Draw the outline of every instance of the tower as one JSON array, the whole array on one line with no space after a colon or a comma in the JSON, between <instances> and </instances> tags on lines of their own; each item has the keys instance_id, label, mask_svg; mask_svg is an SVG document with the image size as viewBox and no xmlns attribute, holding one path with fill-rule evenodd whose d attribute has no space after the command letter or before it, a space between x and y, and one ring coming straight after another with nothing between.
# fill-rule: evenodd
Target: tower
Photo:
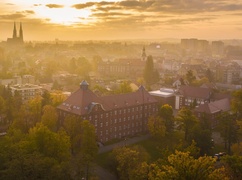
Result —
<instances>
[{"instance_id":1,"label":"tower","mask_svg":"<svg viewBox=\"0 0 242 180\"><path fill-rule=\"evenodd\" d=\"M13 39L17 38L16 23L14 22L13 37Z\"/></svg>"},{"instance_id":2,"label":"tower","mask_svg":"<svg viewBox=\"0 0 242 180\"><path fill-rule=\"evenodd\" d=\"M22 44L23 40L23 36L22 23L20 21L20 25L19 36L19 40Z\"/></svg>"},{"instance_id":3,"label":"tower","mask_svg":"<svg viewBox=\"0 0 242 180\"><path fill-rule=\"evenodd\" d=\"M142 61L146 61L147 55L146 54L145 47L143 47L142 55L141 59Z\"/></svg>"},{"instance_id":4,"label":"tower","mask_svg":"<svg viewBox=\"0 0 242 180\"><path fill-rule=\"evenodd\" d=\"M20 23L19 36L17 36L16 23L14 22L13 34L12 38L8 38L7 41L8 44L11 45L22 45L24 43L23 38L23 34L22 23Z\"/></svg>"}]
</instances>

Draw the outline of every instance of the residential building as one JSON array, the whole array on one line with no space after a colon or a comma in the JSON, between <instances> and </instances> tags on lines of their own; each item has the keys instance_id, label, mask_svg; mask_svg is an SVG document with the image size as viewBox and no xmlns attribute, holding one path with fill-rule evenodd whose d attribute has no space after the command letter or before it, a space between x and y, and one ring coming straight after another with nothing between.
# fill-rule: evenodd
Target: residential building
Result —
<instances>
[{"instance_id":1,"label":"residential building","mask_svg":"<svg viewBox=\"0 0 242 180\"><path fill-rule=\"evenodd\" d=\"M196 116L200 119L203 117L201 116L206 116L206 118L210 121L211 127L211 128L215 128L218 125L219 115L221 115L222 112L227 112L231 110L231 106L230 105L231 103L229 98L223 98L225 99L218 100L213 102L202 104L194 109L194 112Z\"/></svg>"},{"instance_id":2,"label":"residential building","mask_svg":"<svg viewBox=\"0 0 242 180\"><path fill-rule=\"evenodd\" d=\"M224 54L224 43L221 41L212 41L212 46L211 44L212 48L212 54L216 56L223 56Z\"/></svg>"},{"instance_id":3,"label":"residential building","mask_svg":"<svg viewBox=\"0 0 242 180\"><path fill-rule=\"evenodd\" d=\"M216 68L216 80L223 83L232 84L239 84L240 80L241 67L235 62L231 62L233 63L222 64L224 65L218 65Z\"/></svg>"},{"instance_id":4,"label":"residential building","mask_svg":"<svg viewBox=\"0 0 242 180\"><path fill-rule=\"evenodd\" d=\"M159 105L161 105L168 104L174 108L175 106L175 97L176 89L166 88L160 88L159 90L151 91L150 90L149 94L155 97L159 103Z\"/></svg>"},{"instance_id":5,"label":"residential building","mask_svg":"<svg viewBox=\"0 0 242 180\"><path fill-rule=\"evenodd\" d=\"M142 133L147 132L147 125L149 117L156 114L157 112L158 101L145 90L143 86L140 86L138 90L135 92L124 94L105 96L98 96L93 92L89 89L89 85L86 81L82 81L79 89L70 95L62 104L57 107L59 117L59 121L60 125L63 125L66 115L74 115L80 117L84 120L88 120L95 126L97 138L98 141L103 143L113 139L126 137L136 135Z\"/></svg>"},{"instance_id":6,"label":"residential building","mask_svg":"<svg viewBox=\"0 0 242 180\"><path fill-rule=\"evenodd\" d=\"M43 91L42 93L42 87L37 85L29 84L24 84L22 85L14 85L10 87L11 91L13 95L16 93L17 93L21 96L23 101L26 101L32 98L33 98L38 95L42 95Z\"/></svg>"},{"instance_id":7,"label":"residential building","mask_svg":"<svg viewBox=\"0 0 242 180\"><path fill-rule=\"evenodd\" d=\"M198 105L203 104L210 101L210 98L212 94L212 90L208 88L195 87L191 86L181 86L175 95L176 96L175 103L175 109L179 109L185 106Z\"/></svg>"},{"instance_id":8,"label":"residential building","mask_svg":"<svg viewBox=\"0 0 242 180\"><path fill-rule=\"evenodd\" d=\"M145 61L141 61L140 59L119 59L115 61L110 62L112 61L103 62L99 64L98 65L98 72L103 75L110 76L120 76L124 77L128 76L135 77L141 76L144 70L145 65Z\"/></svg>"}]
</instances>

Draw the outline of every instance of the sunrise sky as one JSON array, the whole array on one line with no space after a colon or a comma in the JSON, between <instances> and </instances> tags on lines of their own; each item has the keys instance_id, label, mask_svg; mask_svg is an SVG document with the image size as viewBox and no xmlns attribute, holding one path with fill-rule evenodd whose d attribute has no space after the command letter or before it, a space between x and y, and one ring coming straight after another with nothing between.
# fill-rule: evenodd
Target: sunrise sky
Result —
<instances>
[{"instance_id":1,"label":"sunrise sky","mask_svg":"<svg viewBox=\"0 0 242 180\"><path fill-rule=\"evenodd\" d=\"M31 40L54 40L57 38L61 40L100 40L123 39L145 39L180 38L217 39L242 39L242 0L121 0L117 1L111 0L95 0L91 1L85 0L0 0L0 40L4 40L12 36L13 24L15 20L19 29L19 22L23 22L24 38L26 41Z\"/></svg>"}]
</instances>

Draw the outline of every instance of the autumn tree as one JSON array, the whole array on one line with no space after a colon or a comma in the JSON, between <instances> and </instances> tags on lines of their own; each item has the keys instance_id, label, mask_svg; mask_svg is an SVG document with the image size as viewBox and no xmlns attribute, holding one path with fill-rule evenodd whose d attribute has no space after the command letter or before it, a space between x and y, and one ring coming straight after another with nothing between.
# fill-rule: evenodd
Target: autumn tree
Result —
<instances>
[{"instance_id":1,"label":"autumn tree","mask_svg":"<svg viewBox=\"0 0 242 180\"><path fill-rule=\"evenodd\" d=\"M218 129L222 138L223 138L224 142L224 147L230 155L231 151L231 147L232 143L233 143L237 142L238 138L238 126L236 120L236 116L227 112L223 112L220 116L219 118L219 122Z\"/></svg>"},{"instance_id":2,"label":"autumn tree","mask_svg":"<svg viewBox=\"0 0 242 180\"><path fill-rule=\"evenodd\" d=\"M4 164L4 169L1 168L0 179L51 179L70 179L71 174L69 170L70 152L70 143L69 138L63 130L57 133L51 131L41 123L35 127L30 129L29 134L22 134L19 130L11 129L5 138L4 152L4 161L0 162Z\"/></svg>"},{"instance_id":3,"label":"autumn tree","mask_svg":"<svg viewBox=\"0 0 242 180\"><path fill-rule=\"evenodd\" d=\"M152 136L158 139L165 136L166 130L165 122L164 121L161 117L157 116L151 116L150 118L149 116L148 123L148 129Z\"/></svg>"},{"instance_id":4,"label":"autumn tree","mask_svg":"<svg viewBox=\"0 0 242 180\"><path fill-rule=\"evenodd\" d=\"M182 122L182 126L185 134L184 133L184 137L185 141L190 142L191 142L192 138L191 139L192 131L193 127L198 123L198 120L194 115L191 110L185 107L184 107L180 110L179 110L177 118L178 121Z\"/></svg>"},{"instance_id":5,"label":"autumn tree","mask_svg":"<svg viewBox=\"0 0 242 180\"><path fill-rule=\"evenodd\" d=\"M123 94L132 92L132 89L129 82L128 81L125 81L121 82L118 88L115 92L117 94Z\"/></svg>"},{"instance_id":6,"label":"autumn tree","mask_svg":"<svg viewBox=\"0 0 242 180\"><path fill-rule=\"evenodd\" d=\"M149 175L149 179L178 179L182 180L189 179L204 179L208 180L221 179L226 179L228 180L228 177L226 176L224 167L219 168L215 168L214 164L216 160L214 158L207 156L203 156L196 159L188 154L190 153L188 152L184 152L176 151L176 152L168 157L167 163L166 165L158 163L161 161L157 161L157 162L150 165Z\"/></svg>"},{"instance_id":7,"label":"autumn tree","mask_svg":"<svg viewBox=\"0 0 242 180\"><path fill-rule=\"evenodd\" d=\"M41 118L42 104L42 98L41 96L38 96L34 97L35 98L29 100L27 103L27 107L30 113L32 121L36 123L36 122L40 122Z\"/></svg>"},{"instance_id":8,"label":"autumn tree","mask_svg":"<svg viewBox=\"0 0 242 180\"><path fill-rule=\"evenodd\" d=\"M242 156L234 155L232 156L226 156L222 158L222 162L225 163L226 168L229 173L229 174L231 178L231 179L236 180L240 180L242 177Z\"/></svg>"},{"instance_id":9,"label":"autumn tree","mask_svg":"<svg viewBox=\"0 0 242 180\"><path fill-rule=\"evenodd\" d=\"M233 110L237 115L240 121L241 118L242 120L242 89L238 90L234 92L233 91L232 97L233 95L232 102L232 108Z\"/></svg>"},{"instance_id":10,"label":"autumn tree","mask_svg":"<svg viewBox=\"0 0 242 180\"><path fill-rule=\"evenodd\" d=\"M164 120L166 129L166 132L169 133L173 131L174 125L174 119L172 106L171 106L167 104L164 105L160 107L162 108L160 108L158 113L160 117Z\"/></svg>"},{"instance_id":11,"label":"autumn tree","mask_svg":"<svg viewBox=\"0 0 242 180\"><path fill-rule=\"evenodd\" d=\"M81 133L80 148L78 153L76 157L75 157L78 163L77 166L78 168L79 166L78 173L79 174L83 175L87 179L89 179L90 173L90 168L91 168L96 156L98 152L98 147L96 141L95 127L87 120L83 120L80 124Z\"/></svg>"},{"instance_id":12,"label":"autumn tree","mask_svg":"<svg viewBox=\"0 0 242 180\"><path fill-rule=\"evenodd\" d=\"M65 118L64 123L64 128L69 136L70 136L71 147L71 151L73 158L73 164L76 166L72 168L74 168L76 173L76 176L85 177L86 177L87 180L90 175L90 169L97 153L98 151L98 147L96 143L96 139L95 128L90 122L86 120L82 120L82 119L74 115L70 115Z\"/></svg>"},{"instance_id":13,"label":"autumn tree","mask_svg":"<svg viewBox=\"0 0 242 180\"><path fill-rule=\"evenodd\" d=\"M134 146L136 147L122 147L114 149L112 152L114 159L116 162L117 166L117 170L119 178L119 179L123 180L130 179L136 179L138 180L138 178L143 179L144 176L147 176L147 174L145 174L147 166L147 164L145 163L149 158L149 156L145 150L139 146ZM139 170L143 169L142 170L142 171Z\"/></svg>"},{"instance_id":14,"label":"autumn tree","mask_svg":"<svg viewBox=\"0 0 242 180\"><path fill-rule=\"evenodd\" d=\"M43 107L43 114L41 118L41 122L47 127L51 130L54 131L56 130L58 116L57 115L56 109L52 106L51 105L47 105Z\"/></svg>"},{"instance_id":15,"label":"autumn tree","mask_svg":"<svg viewBox=\"0 0 242 180\"><path fill-rule=\"evenodd\" d=\"M78 117L74 115L69 115L64 119L64 123L63 126L67 133L70 137L71 147L71 151L73 155L77 154L80 150L81 144L81 119Z\"/></svg>"}]
</instances>

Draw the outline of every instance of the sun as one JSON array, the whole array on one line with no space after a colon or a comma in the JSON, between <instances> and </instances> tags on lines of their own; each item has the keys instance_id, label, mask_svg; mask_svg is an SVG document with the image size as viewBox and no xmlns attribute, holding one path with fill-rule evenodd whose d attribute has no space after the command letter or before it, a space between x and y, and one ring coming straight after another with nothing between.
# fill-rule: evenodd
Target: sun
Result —
<instances>
[{"instance_id":1,"label":"sun","mask_svg":"<svg viewBox=\"0 0 242 180\"><path fill-rule=\"evenodd\" d=\"M46 19L49 21L47 22L58 24L69 26L69 25L73 25L78 23L82 23L84 24L88 22L86 21L85 21L91 14L91 10L87 9L77 10L73 8L69 7L57 8L50 8L44 7L40 6L42 7L37 7L35 10L36 16L37 16L41 18Z\"/></svg>"}]
</instances>

